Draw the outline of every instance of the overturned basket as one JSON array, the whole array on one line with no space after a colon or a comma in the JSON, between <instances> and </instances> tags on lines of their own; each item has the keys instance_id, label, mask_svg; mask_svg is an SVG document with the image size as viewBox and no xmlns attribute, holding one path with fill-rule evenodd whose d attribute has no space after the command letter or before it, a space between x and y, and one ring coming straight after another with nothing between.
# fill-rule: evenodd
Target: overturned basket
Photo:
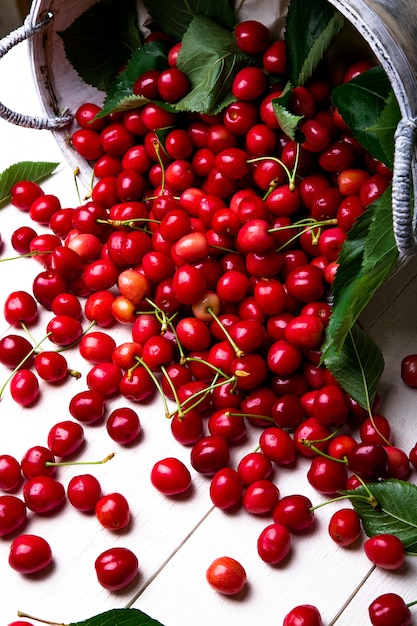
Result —
<instances>
[{"instance_id":1,"label":"overturned basket","mask_svg":"<svg viewBox=\"0 0 417 626\"><path fill-rule=\"evenodd\" d=\"M402 117L396 132L393 184L393 215L394 233L398 249L402 258L415 254L417 250L417 225L411 201L412 187L417 188L416 147L415 143L417 130L417 50L413 39L417 30L417 11L408 0L328 0L356 29L384 69L391 83L399 105ZM36 118L19 114L0 104L0 116L12 123L27 127L51 130L67 161L71 167L80 169L80 176L86 182L91 180L91 165L83 163L70 145L69 138L73 129L73 116L80 103L88 101L101 105L105 97L104 93L86 84L75 71L66 57L62 41L57 33L64 30L82 13L95 4L98 0L78 0L68 3L51 0L35 0L23 25L0 42L0 58L16 44L28 38L35 79L46 117ZM289 0L276 0L272 8L269 0L262 2L249 0L241 5L239 19L257 18L272 27L281 28ZM138 2L138 13L140 18L144 10Z\"/></svg>"}]
</instances>

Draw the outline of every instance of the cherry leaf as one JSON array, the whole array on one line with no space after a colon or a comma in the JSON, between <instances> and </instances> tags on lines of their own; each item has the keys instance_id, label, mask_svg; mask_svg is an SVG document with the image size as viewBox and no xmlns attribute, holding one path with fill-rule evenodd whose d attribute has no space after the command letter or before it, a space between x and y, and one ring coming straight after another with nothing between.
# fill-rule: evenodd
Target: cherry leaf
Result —
<instances>
[{"instance_id":1,"label":"cherry leaf","mask_svg":"<svg viewBox=\"0 0 417 626\"><path fill-rule=\"evenodd\" d=\"M392 227L391 186L384 193L384 194L368 207L349 232L339 257L339 267L332 287L333 293L333 308L323 347L323 356L325 363L331 353L333 359L343 345L346 336L376 291L392 273L396 266L398 258L398 251L395 244Z\"/></svg>"},{"instance_id":2,"label":"cherry leaf","mask_svg":"<svg viewBox=\"0 0 417 626\"><path fill-rule=\"evenodd\" d=\"M144 3L149 13L161 29L175 40L181 40L191 22L196 15L202 15L210 18L226 29L232 31L235 24L235 20L233 8L229 0L217 0L214 2L211 0L179 0L174 3L170 0L145 0Z\"/></svg>"},{"instance_id":3,"label":"cherry leaf","mask_svg":"<svg viewBox=\"0 0 417 626\"><path fill-rule=\"evenodd\" d=\"M361 519L366 534L371 537L381 533L388 533L397 536L403 543L407 551L413 553L417 551L417 486L409 482L393 479L389 479L378 483L371 483L353 490L342 492L348 497ZM370 501L356 496L367 496L370 492L378 502L376 506L372 505Z\"/></svg>"},{"instance_id":4,"label":"cherry leaf","mask_svg":"<svg viewBox=\"0 0 417 626\"><path fill-rule=\"evenodd\" d=\"M359 326L355 324L349 331L340 350L336 351L331 345L327 348L324 362L329 370L347 393L363 407L367 407L373 400L376 394L381 376L384 369L384 359L381 351L377 344Z\"/></svg>"},{"instance_id":5,"label":"cherry leaf","mask_svg":"<svg viewBox=\"0 0 417 626\"><path fill-rule=\"evenodd\" d=\"M102 110L97 117L102 117L114 111L122 111L144 105L148 100L140 96L134 95L132 91L135 82L140 75L147 71L156 69L162 71L168 67L167 54L167 44L164 42L150 42L137 49L130 58L124 70L120 72L110 86L103 104Z\"/></svg>"},{"instance_id":6,"label":"cherry leaf","mask_svg":"<svg viewBox=\"0 0 417 626\"><path fill-rule=\"evenodd\" d=\"M398 104L393 94L391 84L383 68L378 66L359 75L350 81L337 86L332 93L333 102L344 120L354 135L367 151L392 169L394 156L394 133L401 116Z\"/></svg>"},{"instance_id":7,"label":"cherry leaf","mask_svg":"<svg viewBox=\"0 0 417 626\"><path fill-rule=\"evenodd\" d=\"M287 52L289 81L294 85L304 85L309 79L322 60L330 45L343 26L345 18L326 0L291 0L286 20L285 40Z\"/></svg>"},{"instance_id":8,"label":"cherry leaf","mask_svg":"<svg viewBox=\"0 0 417 626\"><path fill-rule=\"evenodd\" d=\"M178 56L177 66L187 75L191 85L191 90L187 95L174 105L176 110L197 112L207 114L217 114L228 104L234 100L231 90L233 78L240 66L249 64L248 57L239 51L233 34L212 20L203 16L198 16L193 19L182 40L182 46Z\"/></svg>"},{"instance_id":9,"label":"cherry leaf","mask_svg":"<svg viewBox=\"0 0 417 626\"><path fill-rule=\"evenodd\" d=\"M116 3L109 0L102 0L83 12L65 31L58 32L63 41L65 52L70 63L86 83L104 91L108 89L117 74L130 57L135 49L140 46L141 38L139 31L135 0L120 0Z\"/></svg>"},{"instance_id":10,"label":"cherry leaf","mask_svg":"<svg viewBox=\"0 0 417 626\"><path fill-rule=\"evenodd\" d=\"M160 622L152 618L148 615L137 609L131 608L125 609L113 609L79 622L72 623L67 626L148 626L163 626Z\"/></svg>"},{"instance_id":11,"label":"cherry leaf","mask_svg":"<svg viewBox=\"0 0 417 626\"><path fill-rule=\"evenodd\" d=\"M34 182L39 182L49 176L57 168L59 164L54 162L43 162L23 161L11 165L0 174L0 207L9 203L11 198L11 189L14 184L23 180L28 180Z\"/></svg>"},{"instance_id":12,"label":"cherry leaf","mask_svg":"<svg viewBox=\"0 0 417 626\"><path fill-rule=\"evenodd\" d=\"M305 138L299 129L298 126L304 116L295 115L288 110L287 106L292 90L292 86L288 82L280 97L272 99L272 104L275 115L279 123L281 129L291 140L302 142Z\"/></svg>"}]
</instances>

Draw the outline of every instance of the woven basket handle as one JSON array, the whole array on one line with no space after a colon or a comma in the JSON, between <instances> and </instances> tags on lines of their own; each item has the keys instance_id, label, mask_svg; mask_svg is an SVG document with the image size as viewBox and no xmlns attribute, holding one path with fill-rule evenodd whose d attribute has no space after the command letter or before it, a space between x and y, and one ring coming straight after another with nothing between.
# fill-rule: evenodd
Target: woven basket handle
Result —
<instances>
[{"instance_id":1,"label":"woven basket handle","mask_svg":"<svg viewBox=\"0 0 417 626\"><path fill-rule=\"evenodd\" d=\"M417 133L417 118L403 118L398 125L395 135L395 150L392 189L392 202L394 234L398 250L401 256L407 257L417 253L416 222L417 216L413 215L412 190L417 188L417 179L416 168L413 164L415 152L415 145ZM414 178L414 185L411 183Z\"/></svg>"},{"instance_id":2,"label":"woven basket handle","mask_svg":"<svg viewBox=\"0 0 417 626\"><path fill-rule=\"evenodd\" d=\"M42 129L53 130L62 128L69 124L72 120L72 116L68 108L60 115L47 118L29 116L15 112L8 108L0 102L0 118L19 126L36 129ZM30 20L30 16L27 17L22 25L0 40L0 59L12 48L19 43L28 39L47 26L53 18L53 13L48 13L46 17L36 24L32 24Z\"/></svg>"}]
</instances>

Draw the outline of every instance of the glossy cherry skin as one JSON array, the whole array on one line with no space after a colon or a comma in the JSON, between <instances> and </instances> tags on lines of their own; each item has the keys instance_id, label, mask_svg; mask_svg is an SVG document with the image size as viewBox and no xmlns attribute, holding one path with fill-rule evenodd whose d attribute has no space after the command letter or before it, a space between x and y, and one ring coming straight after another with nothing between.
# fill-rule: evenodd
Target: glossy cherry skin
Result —
<instances>
[{"instance_id":1,"label":"glossy cherry skin","mask_svg":"<svg viewBox=\"0 0 417 626\"><path fill-rule=\"evenodd\" d=\"M214 506L221 509L231 509L237 506L241 501L243 493L243 485L236 470L229 467L218 470L211 479L209 493Z\"/></svg>"},{"instance_id":2,"label":"glossy cherry skin","mask_svg":"<svg viewBox=\"0 0 417 626\"><path fill-rule=\"evenodd\" d=\"M210 586L216 591L225 595L234 595L242 591L246 584L247 578L245 569L237 560L227 556L217 558L211 563L206 572L206 579Z\"/></svg>"},{"instance_id":3,"label":"glossy cherry skin","mask_svg":"<svg viewBox=\"0 0 417 626\"><path fill-rule=\"evenodd\" d=\"M18 488L22 480L22 475L20 463L18 461L14 456L7 454L2 454L0 457L0 489L7 492L11 492Z\"/></svg>"},{"instance_id":4,"label":"glossy cherry skin","mask_svg":"<svg viewBox=\"0 0 417 626\"><path fill-rule=\"evenodd\" d=\"M229 445L224 437L217 435L210 435L200 438L193 446L190 455L191 464L197 472L207 475L214 475L220 469L228 465L230 458L230 452Z\"/></svg>"},{"instance_id":5,"label":"glossy cherry skin","mask_svg":"<svg viewBox=\"0 0 417 626\"><path fill-rule=\"evenodd\" d=\"M102 494L101 486L97 478L89 473L72 477L69 482L67 488L67 495L68 499L74 508L84 512L94 511L96 505Z\"/></svg>"},{"instance_id":6,"label":"glossy cherry skin","mask_svg":"<svg viewBox=\"0 0 417 626\"><path fill-rule=\"evenodd\" d=\"M331 516L328 527L328 531L330 536L336 544L346 547L351 545L357 541L361 534L362 530L360 518L354 509L350 508L342 508L337 511Z\"/></svg>"},{"instance_id":7,"label":"glossy cherry skin","mask_svg":"<svg viewBox=\"0 0 417 626\"><path fill-rule=\"evenodd\" d=\"M10 545L9 560L9 565L15 570L22 574L29 575L44 569L52 562L52 552L49 543L43 538L39 536L31 534L23 534L15 538Z\"/></svg>"},{"instance_id":8,"label":"glossy cherry skin","mask_svg":"<svg viewBox=\"0 0 417 626\"><path fill-rule=\"evenodd\" d=\"M364 544L364 549L365 553L372 563L383 569L392 570L399 569L405 561L405 550L404 545L400 539L395 535L388 533L381 533L373 536L366 540Z\"/></svg>"},{"instance_id":9,"label":"glossy cherry skin","mask_svg":"<svg viewBox=\"0 0 417 626\"><path fill-rule=\"evenodd\" d=\"M84 430L81 424L78 423L71 420L66 420L56 423L50 430L47 437L48 447L55 456L62 457L66 457L71 455L80 450L84 442Z\"/></svg>"},{"instance_id":10,"label":"glossy cherry skin","mask_svg":"<svg viewBox=\"0 0 417 626\"><path fill-rule=\"evenodd\" d=\"M322 626L322 621L321 616L319 611L316 606L310 605L299 605L290 610L286 615L283 622L283 626Z\"/></svg>"},{"instance_id":11,"label":"glossy cherry skin","mask_svg":"<svg viewBox=\"0 0 417 626\"><path fill-rule=\"evenodd\" d=\"M406 385L413 388L417 386L417 354L409 354L404 357L401 361L400 368L400 372L401 378Z\"/></svg>"},{"instance_id":12,"label":"glossy cherry skin","mask_svg":"<svg viewBox=\"0 0 417 626\"><path fill-rule=\"evenodd\" d=\"M295 533L303 532L312 527L315 521L315 515L312 509L312 504L311 500L302 494L292 494L283 497L279 500L272 513L273 521L286 527L290 532Z\"/></svg>"},{"instance_id":13,"label":"glossy cherry skin","mask_svg":"<svg viewBox=\"0 0 417 626\"><path fill-rule=\"evenodd\" d=\"M0 536L5 536L10 534L21 528L27 520L27 511L25 503L22 499L14 495L0 495Z\"/></svg>"},{"instance_id":14,"label":"glossy cherry skin","mask_svg":"<svg viewBox=\"0 0 417 626\"><path fill-rule=\"evenodd\" d=\"M175 457L167 457L156 462L151 471L151 482L154 487L163 494L169 496L185 493L191 486L191 475L188 469L184 463Z\"/></svg>"},{"instance_id":15,"label":"glossy cherry skin","mask_svg":"<svg viewBox=\"0 0 417 626\"><path fill-rule=\"evenodd\" d=\"M49 476L34 477L26 481L23 487L23 495L26 506L35 513L42 514L50 513L60 507L63 503L65 499L65 488L60 482Z\"/></svg>"},{"instance_id":16,"label":"glossy cherry skin","mask_svg":"<svg viewBox=\"0 0 417 626\"><path fill-rule=\"evenodd\" d=\"M291 546L291 538L289 530L284 526L278 523L273 523L265 527L258 537L257 546L259 556L264 562L275 565L283 561L289 553Z\"/></svg>"},{"instance_id":17,"label":"glossy cherry skin","mask_svg":"<svg viewBox=\"0 0 417 626\"><path fill-rule=\"evenodd\" d=\"M101 553L95 561L95 568L98 581L102 587L110 591L117 591L125 588L134 581L138 573L138 560L136 556L130 549L122 547L113 547Z\"/></svg>"},{"instance_id":18,"label":"glossy cherry skin","mask_svg":"<svg viewBox=\"0 0 417 626\"><path fill-rule=\"evenodd\" d=\"M113 493L103 495L97 502L95 506L95 514L98 520L103 527L112 530L119 530L125 528L130 523L130 508L127 499L120 493L115 492Z\"/></svg>"},{"instance_id":19,"label":"glossy cherry skin","mask_svg":"<svg viewBox=\"0 0 417 626\"><path fill-rule=\"evenodd\" d=\"M141 425L138 413L129 407L118 407L113 410L108 417L106 423L106 429L112 440L122 445L126 445L136 441L141 431Z\"/></svg>"},{"instance_id":20,"label":"glossy cherry skin","mask_svg":"<svg viewBox=\"0 0 417 626\"><path fill-rule=\"evenodd\" d=\"M386 593L375 598L368 608L369 616L373 626L409 626L412 617L411 612L402 597L394 593Z\"/></svg>"}]
</instances>

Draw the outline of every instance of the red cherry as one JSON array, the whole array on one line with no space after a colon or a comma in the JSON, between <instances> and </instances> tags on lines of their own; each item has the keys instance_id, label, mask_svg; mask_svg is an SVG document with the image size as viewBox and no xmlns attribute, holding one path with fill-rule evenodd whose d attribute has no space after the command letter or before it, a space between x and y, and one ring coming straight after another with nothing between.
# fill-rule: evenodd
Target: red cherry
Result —
<instances>
[{"instance_id":1,"label":"red cherry","mask_svg":"<svg viewBox=\"0 0 417 626\"><path fill-rule=\"evenodd\" d=\"M113 492L115 493L106 494L100 497L95 506L95 514L101 525L105 528L113 530L120 530L126 527L130 521L130 508L127 499L121 493Z\"/></svg>"},{"instance_id":2,"label":"red cherry","mask_svg":"<svg viewBox=\"0 0 417 626\"><path fill-rule=\"evenodd\" d=\"M216 591L225 595L235 595L242 591L246 584L247 578L245 569L237 560L227 556L217 558L211 563L206 572L206 579L210 586Z\"/></svg>"},{"instance_id":3,"label":"red cherry","mask_svg":"<svg viewBox=\"0 0 417 626\"><path fill-rule=\"evenodd\" d=\"M69 482L67 488L67 496L72 506L78 510L86 512L94 510L97 502L101 496L101 487L96 477L90 474L85 474L72 477Z\"/></svg>"},{"instance_id":4,"label":"red cherry","mask_svg":"<svg viewBox=\"0 0 417 626\"><path fill-rule=\"evenodd\" d=\"M136 556L130 549L122 547L113 547L101 553L95 561L95 568L98 581L104 588L110 591L118 591L125 588L133 582L138 573L138 560Z\"/></svg>"},{"instance_id":5,"label":"red cherry","mask_svg":"<svg viewBox=\"0 0 417 626\"><path fill-rule=\"evenodd\" d=\"M31 534L23 534L15 538L10 545L9 559L9 565L15 570L22 574L31 574L45 569L52 562L52 552L49 544L46 540L39 536Z\"/></svg>"},{"instance_id":6,"label":"red cherry","mask_svg":"<svg viewBox=\"0 0 417 626\"><path fill-rule=\"evenodd\" d=\"M151 471L151 481L154 487L163 494L168 496L180 494L185 492L191 487L191 475L188 469L183 462L176 458L172 457L168 457L155 463Z\"/></svg>"},{"instance_id":7,"label":"red cherry","mask_svg":"<svg viewBox=\"0 0 417 626\"><path fill-rule=\"evenodd\" d=\"M28 479L25 483L23 489L23 496L26 506L35 513L42 514L50 513L60 507L63 503L65 499L65 488L60 482L49 476L44 475Z\"/></svg>"},{"instance_id":8,"label":"red cherry","mask_svg":"<svg viewBox=\"0 0 417 626\"><path fill-rule=\"evenodd\" d=\"M322 626L322 619L319 611L316 606L305 604L307 605L298 605L289 611L284 618L283 626Z\"/></svg>"}]
</instances>

